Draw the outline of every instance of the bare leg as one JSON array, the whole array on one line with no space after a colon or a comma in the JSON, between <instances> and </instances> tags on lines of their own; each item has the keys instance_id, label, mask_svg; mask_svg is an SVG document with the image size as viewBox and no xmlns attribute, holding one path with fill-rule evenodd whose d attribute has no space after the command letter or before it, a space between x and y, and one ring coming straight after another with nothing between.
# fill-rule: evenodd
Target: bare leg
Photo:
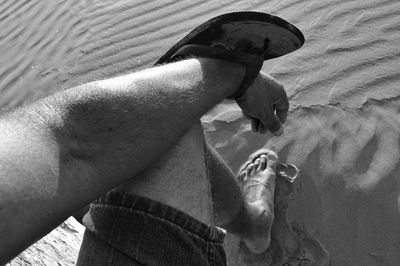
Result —
<instances>
[{"instance_id":1,"label":"bare leg","mask_svg":"<svg viewBox=\"0 0 400 266\"><path fill-rule=\"evenodd\" d=\"M217 225L224 228L230 233L235 235L244 240L250 250L254 253L262 253L268 248L270 241L270 236L271 228L274 217L274 200L275 178L275 171L277 160L277 155L272 151L264 149L257 152L250 156L248 161L244 164L239 172L239 181L220 156L214 151L212 147L208 146L207 150L211 155L208 161L208 166L211 177L212 187L212 196L214 207L215 220ZM235 250L234 243L226 243L227 250ZM227 252L234 254L238 252L237 251Z\"/></svg>"},{"instance_id":2,"label":"bare leg","mask_svg":"<svg viewBox=\"0 0 400 266\"><path fill-rule=\"evenodd\" d=\"M268 158L264 155L252 156L244 165L240 172L242 181L241 185L231 170L220 156L214 151L210 145L204 145L204 137L200 122L192 127L173 149L163 156L159 162L155 165L125 184L115 190L149 198L181 210L204 223L211 225L217 225L224 228L229 232L244 239L250 250L257 253L265 251L269 247L270 232L273 219L273 197L275 185L275 163L277 159L276 154L271 151L266 151L262 154L268 154Z\"/></svg>"},{"instance_id":3,"label":"bare leg","mask_svg":"<svg viewBox=\"0 0 400 266\"><path fill-rule=\"evenodd\" d=\"M213 212L209 178L208 179L205 158L205 152L203 131L199 121L187 132L171 150L161 157L158 162L116 189L117 191L136 195L152 199L182 211L202 222L210 225L214 225Z\"/></svg>"}]
</instances>

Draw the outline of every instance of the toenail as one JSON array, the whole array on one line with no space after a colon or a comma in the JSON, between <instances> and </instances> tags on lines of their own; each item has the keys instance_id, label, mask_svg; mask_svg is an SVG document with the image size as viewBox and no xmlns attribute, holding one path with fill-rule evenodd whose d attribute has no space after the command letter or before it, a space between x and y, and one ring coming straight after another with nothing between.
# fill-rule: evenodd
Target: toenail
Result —
<instances>
[{"instance_id":1,"label":"toenail","mask_svg":"<svg viewBox=\"0 0 400 266\"><path fill-rule=\"evenodd\" d=\"M271 154L268 154L266 157L267 159L273 161L277 161L277 157Z\"/></svg>"}]
</instances>

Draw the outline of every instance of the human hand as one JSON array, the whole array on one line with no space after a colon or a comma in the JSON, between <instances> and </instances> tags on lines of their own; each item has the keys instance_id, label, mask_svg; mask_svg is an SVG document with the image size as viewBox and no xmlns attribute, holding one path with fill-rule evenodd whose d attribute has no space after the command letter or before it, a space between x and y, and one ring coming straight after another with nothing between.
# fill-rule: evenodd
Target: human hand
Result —
<instances>
[{"instance_id":1,"label":"human hand","mask_svg":"<svg viewBox=\"0 0 400 266\"><path fill-rule=\"evenodd\" d=\"M243 96L235 100L242 110L245 117L251 120L252 130L261 133L265 133L268 131L277 136L283 134L282 124L286 121L289 104L286 93L282 85L272 78L270 75L260 72L260 73Z\"/></svg>"}]
</instances>

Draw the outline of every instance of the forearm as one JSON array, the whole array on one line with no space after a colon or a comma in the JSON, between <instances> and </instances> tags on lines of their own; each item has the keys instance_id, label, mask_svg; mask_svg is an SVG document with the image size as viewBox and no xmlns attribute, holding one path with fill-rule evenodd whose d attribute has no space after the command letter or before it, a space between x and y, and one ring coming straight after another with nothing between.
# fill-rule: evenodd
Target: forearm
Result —
<instances>
[{"instance_id":1,"label":"forearm","mask_svg":"<svg viewBox=\"0 0 400 266\"><path fill-rule=\"evenodd\" d=\"M92 83L68 90L46 98L36 104L25 107L6 117L0 122L1 155L0 160L0 220L0 263L4 262L17 254L25 247L45 234L80 207L109 190L132 177L147 167L175 144L178 139L206 112L216 104L234 93L245 71L241 67L214 60L196 60L192 59L134 74Z\"/></svg>"},{"instance_id":2,"label":"forearm","mask_svg":"<svg viewBox=\"0 0 400 266\"><path fill-rule=\"evenodd\" d=\"M67 105L63 120L73 127L71 135L78 148L80 156L89 158L94 168L100 170L102 176L110 181L108 165L106 169L102 167L115 159L118 150L118 166L113 167L111 173L114 180L116 172L128 178L143 170L173 146L180 138L204 113L234 92L240 82L243 70L220 61L202 60L189 60L134 74L89 84L85 90L77 89L71 90L67 96L67 102L74 102ZM97 95L104 103L99 102L94 106L91 101L86 95ZM61 103L61 109L65 106Z\"/></svg>"},{"instance_id":3,"label":"forearm","mask_svg":"<svg viewBox=\"0 0 400 266\"><path fill-rule=\"evenodd\" d=\"M65 180L69 178L69 173L60 158L65 158L64 152L55 139L50 129L45 125L43 120L29 107L2 117L0 121L0 234L4 236L0 240L0 264L2 265L25 248L57 225L68 216L65 212L75 207L77 202L66 203L64 207L61 200L65 195ZM62 206L60 210L64 208L63 212L59 212L58 205Z\"/></svg>"}]
</instances>

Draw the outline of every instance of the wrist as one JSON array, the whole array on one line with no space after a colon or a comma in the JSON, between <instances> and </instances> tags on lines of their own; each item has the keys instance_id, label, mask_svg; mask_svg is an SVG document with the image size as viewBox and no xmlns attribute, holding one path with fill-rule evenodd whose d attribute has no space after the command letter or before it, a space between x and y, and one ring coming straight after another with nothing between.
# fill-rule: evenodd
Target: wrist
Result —
<instances>
[{"instance_id":1,"label":"wrist","mask_svg":"<svg viewBox=\"0 0 400 266\"><path fill-rule=\"evenodd\" d=\"M234 63L229 62L221 60L208 58L200 58L196 60L200 62L204 76L205 80L208 80L212 81L218 85L218 89L223 95L223 99L229 98L236 93L239 88L239 85L242 81L244 77L246 70L244 66L240 64Z\"/></svg>"}]
</instances>

